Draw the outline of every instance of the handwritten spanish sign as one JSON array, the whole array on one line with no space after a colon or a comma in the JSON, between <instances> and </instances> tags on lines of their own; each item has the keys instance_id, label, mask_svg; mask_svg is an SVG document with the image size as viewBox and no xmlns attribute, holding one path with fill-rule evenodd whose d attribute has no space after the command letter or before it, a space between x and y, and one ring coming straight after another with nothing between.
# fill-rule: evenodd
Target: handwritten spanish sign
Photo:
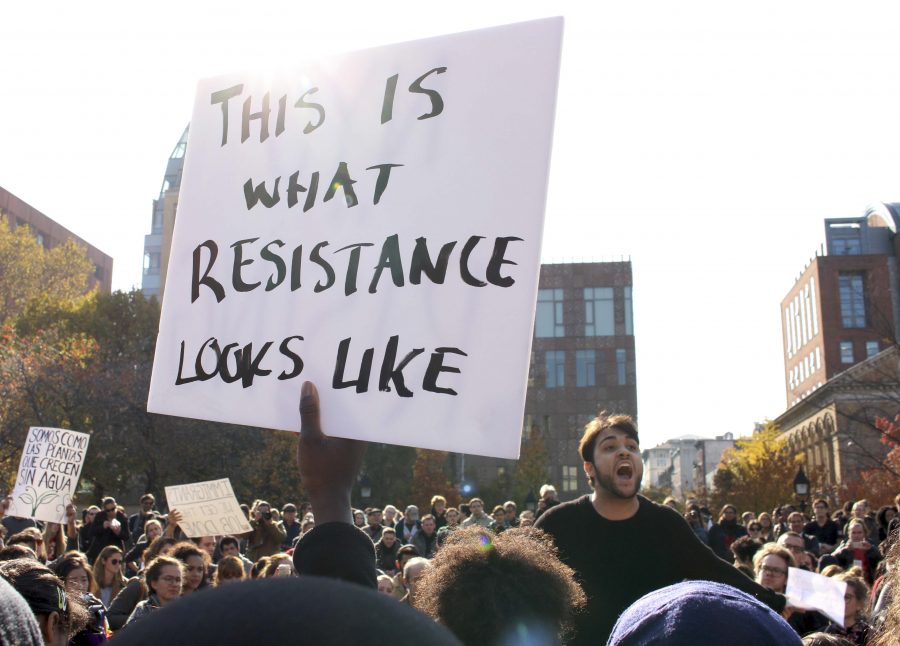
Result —
<instances>
[{"instance_id":1,"label":"handwritten spanish sign","mask_svg":"<svg viewBox=\"0 0 900 646\"><path fill-rule=\"evenodd\" d=\"M13 500L8 513L13 516L28 517L43 521L59 523L66 523L66 506L71 502L76 490L90 438L88 434L64 429L36 427L31 427L27 435L12 496Z\"/></svg>"},{"instance_id":2,"label":"handwritten spanish sign","mask_svg":"<svg viewBox=\"0 0 900 646\"><path fill-rule=\"evenodd\" d=\"M226 479L165 487L166 500L170 510L175 508L184 516L178 527L189 537L232 535L248 532L252 530L235 496L229 479Z\"/></svg>"},{"instance_id":3,"label":"handwritten spanish sign","mask_svg":"<svg viewBox=\"0 0 900 646\"><path fill-rule=\"evenodd\" d=\"M152 412L299 431L298 402L302 381L315 381L322 399L326 432L336 436L510 458L517 458L527 383L562 36L561 17L384 47L305 65L283 76L236 74L202 81L198 88L179 199L148 406Z\"/></svg>"},{"instance_id":4,"label":"handwritten spanish sign","mask_svg":"<svg viewBox=\"0 0 900 646\"><path fill-rule=\"evenodd\" d=\"M790 604L797 608L809 610L818 610L840 626L844 626L846 582L801 569L790 567L785 594Z\"/></svg>"}]
</instances>

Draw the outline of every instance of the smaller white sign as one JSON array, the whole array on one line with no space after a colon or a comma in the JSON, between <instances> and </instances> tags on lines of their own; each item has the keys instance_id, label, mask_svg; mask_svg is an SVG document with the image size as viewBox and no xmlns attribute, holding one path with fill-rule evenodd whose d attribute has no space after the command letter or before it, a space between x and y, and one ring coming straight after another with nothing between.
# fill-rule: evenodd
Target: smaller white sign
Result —
<instances>
[{"instance_id":1,"label":"smaller white sign","mask_svg":"<svg viewBox=\"0 0 900 646\"><path fill-rule=\"evenodd\" d=\"M70 503L76 490L90 438L88 434L64 429L37 427L30 427L20 462L16 483L12 495L13 501L8 511L9 515L62 524L66 522L66 506Z\"/></svg>"},{"instance_id":2,"label":"smaller white sign","mask_svg":"<svg viewBox=\"0 0 900 646\"><path fill-rule=\"evenodd\" d=\"M789 604L799 609L816 610L821 612L840 626L844 627L845 602L844 598L847 586L845 582L801 569L790 567L785 595L788 600Z\"/></svg>"},{"instance_id":3,"label":"smaller white sign","mask_svg":"<svg viewBox=\"0 0 900 646\"><path fill-rule=\"evenodd\" d=\"M184 517L178 525L188 537L234 535L253 531L240 507L228 478L225 479L164 487L169 509L177 509Z\"/></svg>"}]
</instances>

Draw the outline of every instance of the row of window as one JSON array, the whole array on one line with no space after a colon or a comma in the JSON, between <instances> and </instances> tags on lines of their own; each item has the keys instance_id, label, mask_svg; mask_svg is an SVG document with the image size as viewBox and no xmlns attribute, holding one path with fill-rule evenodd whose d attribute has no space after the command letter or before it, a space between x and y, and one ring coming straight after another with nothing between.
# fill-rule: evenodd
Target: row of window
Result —
<instances>
[{"instance_id":1,"label":"row of window","mask_svg":"<svg viewBox=\"0 0 900 646\"><path fill-rule=\"evenodd\" d=\"M797 294L785 309L785 327L787 334L787 348L788 358L793 357L803 345L819 333L816 297L815 278L811 277L807 283Z\"/></svg>"},{"instance_id":2,"label":"row of window","mask_svg":"<svg viewBox=\"0 0 900 646\"><path fill-rule=\"evenodd\" d=\"M585 308L584 313L584 336L615 336L615 306L614 287L592 287L583 289L582 295ZM540 289L538 295L535 324L535 337L542 338L565 337L564 301L564 289ZM624 319L625 335L633 335L631 287L625 287L623 291Z\"/></svg>"},{"instance_id":3,"label":"row of window","mask_svg":"<svg viewBox=\"0 0 900 646\"><path fill-rule=\"evenodd\" d=\"M840 355L842 364L853 364L855 361L854 356L854 345L853 341L840 341ZM877 354L880 350L880 346L878 341L865 341L866 358L868 359Z\"/></svg>"},{"instance_id":4,"label":"row of window","mask_svg":"<svg viewBox=\"0 0 900 646\"><path fill-rule=\"evenodd\" d=\"M597 351L593 349L575 351L575 387L595 387L597 383ZM553 350L544 352L545 374L545 388L560 388L566 386L566 351L560 350ZM628 384L626 367L627 351L621 348L615 350L617 385L624 385Z\"/></svg>"},{"instance_id":5,"label":"row of window","mask_svg":"<svg viewBox=\"0 0 900 646\"><path fill-rule=\"evenodd\" d=\"M821 367L821 361L820 348L816 347L814 351L805 356L789 373L789 386L792 391L801 384Z\"/></svg>"}]
</instances>

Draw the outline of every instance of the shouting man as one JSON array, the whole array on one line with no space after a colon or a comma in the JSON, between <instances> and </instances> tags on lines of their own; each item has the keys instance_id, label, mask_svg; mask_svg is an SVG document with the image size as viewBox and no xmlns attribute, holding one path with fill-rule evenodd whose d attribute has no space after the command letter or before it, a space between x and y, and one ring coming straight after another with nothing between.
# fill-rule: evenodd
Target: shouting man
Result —
<instances>
[{"instance_id":1,"label":"shouting man","mask_svg":"<svg viewBox=\"0 0 900 646\"><path fill-rule=\"evenodd\" d=\"M577 620L575 644L596 644L605 642L619 616L629 605L649 592L686 580L706 580L728 584L754 596L780 613L785 608L785 598L760 586L717 556L697 538L689 526L677 512L638 495L643 470L637 430L632 418L623 415L607 416L602 414L586 426L579 447L585 470L594 493L553 507L539 518L535 526L552 535L563 562L574 569L588 597L587 609Z\"/></svg>"}]
</instances>

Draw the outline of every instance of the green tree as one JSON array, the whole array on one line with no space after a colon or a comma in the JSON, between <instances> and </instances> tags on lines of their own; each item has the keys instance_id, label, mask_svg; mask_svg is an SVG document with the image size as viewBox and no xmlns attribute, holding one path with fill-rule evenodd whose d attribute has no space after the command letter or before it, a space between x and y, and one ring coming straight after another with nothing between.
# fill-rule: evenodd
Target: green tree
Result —
<instances>
[{"instance_id":1,"label":"green tree","mask_svg":"<svg viewBox=\"0 0 900 646\"><path fill-rule=\"evenodd\" d=\"M93 266L84 249L72 240L48 250L44 249L26 226L20 226L12 231L6 218L0 216L0 322L10 322L25 312L76 306L86 297Z\"/></svg>"},{"instance_id":2,"label":"green tree","mask_svg":"<svg viewBox=\"0 0 900 646\"><path fill-rule=\"evenodd\" d=\"M772 509L793 499L793 482L800 460L791 455L785 442L779 435L780 431L773 422L768 420L764 428L754 433L752 437L736 440L734 448L726 451L713 479L714 487L710 502L714 511L727 503L735 505L739 510L759 512Z\"/></svg>"},{"instance_id":3,"label":"green tree","mask_svg":"<svg viewBox=\"0 0 900 646\"><path fill-rule=\"evenodd\" d=\"M541 431L536 426L527 437L523 436L520 452L520 456L512 475L512 488L508 495L512 495L513 499L521 503L530 491L537 496L541 486L548 481L549 463L549 454Z\"/></svg>"}]
</instances>

